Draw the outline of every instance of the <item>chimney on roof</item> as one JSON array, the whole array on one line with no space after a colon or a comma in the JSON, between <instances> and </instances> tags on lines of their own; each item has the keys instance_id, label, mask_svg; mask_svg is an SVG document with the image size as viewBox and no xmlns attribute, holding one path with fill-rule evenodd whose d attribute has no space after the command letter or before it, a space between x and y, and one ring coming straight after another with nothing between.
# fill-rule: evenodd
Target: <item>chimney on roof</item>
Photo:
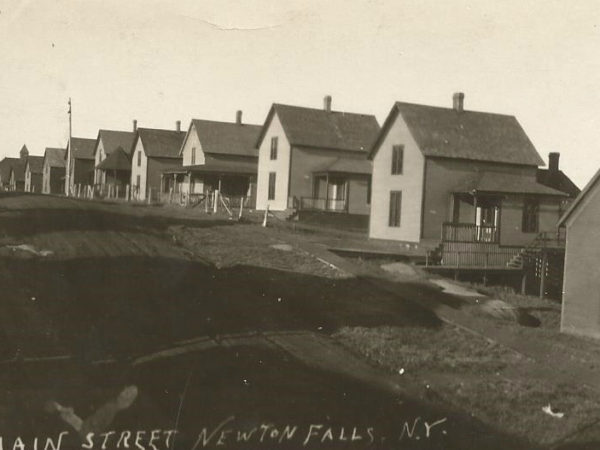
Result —
<instances>
[{"instance_id":1,"label":"chimney on roof","mask_svg":"<svg viewBox=\"0 0 600 450\"><path fill-rule=\"evenodd\" d=\"M134 132L137 131L137 120L134 119L133 122L133 130Z\"/></svg>"},{"instance_id":2,"label":"chimney on roof","mask_svg":"<svg viewBox=\"0 0 600 450\"><path fill-rule=\"evenodd\" d=\"M324 110L327 112L331 112L332 97L330 95L326 95L324 98Z\"/></svg>"},{"instance_id":3,"label":"chimney on roof","mask_svg":"<svg viewBox=\"0 0 600 450\"><path fill-rule=\"evenodd\" d=\"M242 110L238 110L237 112L236 110L236 124L241 125L242 123Z\"/></svg>"},{"instance_id":4,"label":"chimney on roof","mask_svg":"<svg viewBox=\"0 0 600 450\"><path fill-rule=\"evenodd\" d=\"M464 110L464 93L460 92L458 92L453 94L453 109L458 112L463 112Z\"/></svg>"},{"instance_id":5,"label":"chimney on roof","mask_svg":"<svg viewBox=\"0 0 600 450\"><path fill-rule=\"evenodd\" d=\"M553 174L558 173L559 169L559 163L560 153L556 152L550 152L549 155L549 172Z\"/></svg>"},{"instance_id":6,"label":"chimney on roof","mask_svg":"<svg viewBox=\"0 0 600 450\"><path fill-rule=\"evenodd\" d=\"M179 132L181 131L181 122L182 121L178 120L176 122L176 131Z\"/></svg>"}]
</instances>

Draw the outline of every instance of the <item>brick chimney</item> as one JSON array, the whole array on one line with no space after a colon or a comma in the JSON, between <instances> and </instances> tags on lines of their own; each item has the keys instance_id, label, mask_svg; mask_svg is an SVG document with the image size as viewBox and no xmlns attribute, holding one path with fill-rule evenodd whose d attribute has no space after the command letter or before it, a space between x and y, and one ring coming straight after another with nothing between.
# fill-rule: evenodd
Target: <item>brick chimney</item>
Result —
<instances>
[{"instance_id":1,"label":"brick chimney","mask_svg":"<svg viewBox=\"0 0 600 450\"><path fill-rule=\"evenodd\" d=\"M463 112L464 110L464 99L465 95L461 92L458 92L453 94L453 109L458 112Z\"/></svg>"},{"instance_id":2,"label":"brick chimney","mask_svg":"<svg viewBox=\"0 0 600 450\"><path fill-rule=\"evenodd\" d=\"M178 120L176 122L176 131L179 132L181 131L181 122L182 121Z\"/></svg>"},{"instance_id":3,"label":"brick chimney","mask_svg":"<svg viewBox=\"0 0 600 450\"><path fill-rule=\"evenodd\" d=\"M324 98L324 110L328 112L331 112L332 97L330 95L326 95Z\"/></svg>"},{"instance_id":4,"label":"brick chimney","mask_svg":"<svg viewBox=\"0 0 600 450\"><path fill-rule=\"evenodd\" d=\"M559 163L560 153L556 152L550 152L549 155L549 172L553 174L558 173L559 171Z\"/></svg>"},{"instance_id":5,"label":"brick chimney","mask_svg":"<svg viewBox=\"0 0 600 450\"><path fill-rule=\"evenodd\" d=\"M136 132L137 130L137 120L134 119L133 122L133 131Z\"/></svg>"},{"instance_id":6,"label":"brick chimney","mask_svg":"<svg viewBox=\"0 0 600 450\"><path fill-rule=\"evenodd\" d=\"M241 125L242 123L242 110L238 110L237 112L236 110L236 124Z\"/></svg>"}]
</instances>

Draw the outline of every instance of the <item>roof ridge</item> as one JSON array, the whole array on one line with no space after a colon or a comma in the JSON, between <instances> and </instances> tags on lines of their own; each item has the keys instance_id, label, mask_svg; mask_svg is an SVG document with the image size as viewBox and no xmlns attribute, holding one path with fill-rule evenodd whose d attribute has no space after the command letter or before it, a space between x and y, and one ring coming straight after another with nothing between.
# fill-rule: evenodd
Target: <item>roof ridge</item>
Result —
<instances>
[{"instance_id":1,"label":"roof ridge","mask_svg":"<svg viewBox=\"0 0 600 450\"><path fill-rule=\"evenodd\" d=\"M395 104L396 106L401 105L414 106L418 107L436 109L448 111L455 111L452 107L439 106L435 105L430 105L408 102L400 101L396 101ZM516 118L515 114L509 114L493 112L463 109L460 114L470 113L491 115L505 117Z\"/></svg>"},{"instance_id":2,"label":"roof ridge","mask_svg":"<svg viewBox=\"0 0 600 450\"><path fill-rule=\"evenodd\" d=\"M322 108L310 107L295 105L286 104L280 103L273 103L273 107L279 106L306 110L313 111L317 111L329 114L333 114L352 115L368 117L375 117L375 114L369 114L353 112L344 111L336 110L327 111Z\"/></svg>"}]
</instances>

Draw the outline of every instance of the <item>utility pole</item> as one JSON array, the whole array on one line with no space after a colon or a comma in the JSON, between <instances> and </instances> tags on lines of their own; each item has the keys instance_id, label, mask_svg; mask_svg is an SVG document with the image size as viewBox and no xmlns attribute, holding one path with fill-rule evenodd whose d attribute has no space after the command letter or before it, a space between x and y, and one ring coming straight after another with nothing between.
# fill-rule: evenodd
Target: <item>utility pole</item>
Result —
<instances>
[{"instance_id":1,"label":"utility pole","mask_svg":"<svg viewBox=\"0 0 600 450\"><path fill-rule=\"evenodd\" d=\"M67 157L67 161L65 177L65 195L68 196L71 194L71 188L70 190L71 182L72 150L72 144L71 140L72 134L72 116L71 99L69 96L68 105L69 129L68 150Z\"/></svg>"}]
</instances>

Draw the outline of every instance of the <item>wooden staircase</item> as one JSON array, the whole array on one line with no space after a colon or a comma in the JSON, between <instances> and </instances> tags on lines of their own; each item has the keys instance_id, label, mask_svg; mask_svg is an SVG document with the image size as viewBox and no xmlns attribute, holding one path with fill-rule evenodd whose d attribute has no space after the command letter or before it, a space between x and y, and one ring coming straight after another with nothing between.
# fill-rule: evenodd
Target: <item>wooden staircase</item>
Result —
<instances>
[{"instance_id":1,"label":"wooden staircase","mask_svg":"<svg viewBox=\"0 0 600 450\"><path fill-rule=\"evenodd\" d=\"M535 258L545 249L556 249L554 250L564 249L564 236L560 231L554 236L547 232L541 232L525 247L507 263L507 267L520 269L524 267L526 260Z\"/></svg>"}]
</instances>

